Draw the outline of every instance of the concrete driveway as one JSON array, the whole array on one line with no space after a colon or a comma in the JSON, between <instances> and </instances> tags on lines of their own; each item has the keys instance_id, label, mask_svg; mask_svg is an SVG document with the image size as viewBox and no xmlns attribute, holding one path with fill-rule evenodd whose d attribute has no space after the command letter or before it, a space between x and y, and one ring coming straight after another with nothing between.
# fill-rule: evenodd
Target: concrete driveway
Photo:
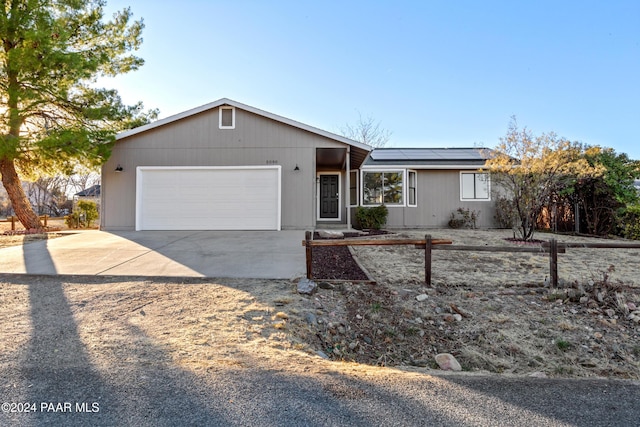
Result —
<instances>
[{"instance_id":1,"label":"concrete driveway","mask_svg":"<svg viewBox=\"0 0 640 427\"><path fill-rule=\"evenodd\" d=\"M304 232L299 230L271 231L165 231L110 232L92 230L76 232L68 236L0 249L0 273L20 273L54 275L59 274L88 275L201 277L287 279L304 275L305 269L305 253L301 243L304 238Z\"/></svg>"}]
</instances>

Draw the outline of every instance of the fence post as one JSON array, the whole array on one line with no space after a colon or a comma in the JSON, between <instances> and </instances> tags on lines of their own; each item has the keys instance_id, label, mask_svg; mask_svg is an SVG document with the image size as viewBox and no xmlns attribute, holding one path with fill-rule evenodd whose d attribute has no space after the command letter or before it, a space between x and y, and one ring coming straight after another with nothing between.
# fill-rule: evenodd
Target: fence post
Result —
<instances>
[{"instance_id":1,"label":"fence post","mask_svg":"<svg viewBox=\"0 0 640 427\"><path fill-rule=\"evenodd\" d=\"M44 227L47 227L48 225L48 217L49 217L48 215L44 215Z\"/></svg>"},{"instance_id":2,"label":"fence post","mask_svg":"<svg viewBox=\"0 0 640 427\"><path fill-rule=\"evenodd\" d=\"M425 281L427 286L431 287L431 279L432 267L431 263L432 253L432 239L431 235L425 235Z\"/></svg>"},{"instance_id":3,"label":"fence post","mask_svg":"<svg viewBox=\"0 0 640 427\"><path fill-rule=\"evenodd\" d=\"M549 248L550 268L550 281L552 287L558 287L558 258L557 260L558 254L558 243L556 239L551 239Z\"/></svg>"},{"instance_id":4,"label":"fence post","mask_svg":"<svg viewBox=\"0 0 640 427\"><path fill-rule=\"evenodd\" d=\"M307 279L312 280L312 248L310 244L312 237L312 231L306 231L305 234L306 259L306 275Z\"/></svg>"},{"instance_id":5,"label":"fence post","mask_svg":"<svg viewBox=\"0 0 640 427\"><path fill-rule=\"evenodd\" d=\"M11 230L14 231L15 231L15 219L16 219L15 215L13 216L11 216Z\"/></svg>"}]
</instances>

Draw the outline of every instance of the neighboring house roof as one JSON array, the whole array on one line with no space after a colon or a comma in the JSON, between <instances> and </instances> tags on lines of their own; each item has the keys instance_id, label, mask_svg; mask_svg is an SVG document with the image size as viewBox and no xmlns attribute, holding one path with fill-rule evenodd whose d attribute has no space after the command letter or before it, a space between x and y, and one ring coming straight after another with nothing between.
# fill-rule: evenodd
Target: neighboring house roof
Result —
<instances>
[{"instance_id":1,"label":"neighboring house roof","mask_svg":"<svg viewBox=\"0 0 640 427\"><path fill-rule=\"evenodd\" d=\"M378 148L371 152L363 166L369 168L374 167L397 166L409 167L419 169L447 169L478 168L484 166L487 159L491 157L492 151L484 148Z\"/></svg>"},{"instance_id":2,"label":"neighboring house roof","mask_svg":"<svg viewBox=\"0 0 640 427\"><path fill-rule=\"evenodd\" d=\"M100 195L100 190L101 186L98 184L99 185L94 185L75 194L75 196L80 197L99 197Z\"/></svg>"},{"instance_id":3,"label":"neighboring house roof","mask_svg":"<svg viewBox=\"0 0 640 427\"><path fill-rule=\"evenodd\" d=\"M119 140L153 129L160 127L185 118L222 106L231 106L301 129L319 135L359 148L368 152L372 150L372 147L350 139L343 136L322 130L263 110L225 98L218 100L154 122L129 130L119 133L115 138Z\"/></svg>"}]
</instances>

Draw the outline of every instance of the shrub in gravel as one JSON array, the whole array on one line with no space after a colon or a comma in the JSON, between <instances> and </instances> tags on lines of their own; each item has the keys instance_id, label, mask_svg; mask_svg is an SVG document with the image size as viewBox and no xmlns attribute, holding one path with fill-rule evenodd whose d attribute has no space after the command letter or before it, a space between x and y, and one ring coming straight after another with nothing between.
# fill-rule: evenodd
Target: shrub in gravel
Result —
<instances>
[{"instance_id":1,"label":"shrub in gravel","mask_svg":"<svg viewBox=\"0 0 640 427\"><path fill-rule=\"evenodd\" d=\"M385 225L387 221L388 211L387 207L384 205L373 207L357 207L355 218L358 226L362 229L371 229L378 230Z\"/></svg>"}]
</instances>

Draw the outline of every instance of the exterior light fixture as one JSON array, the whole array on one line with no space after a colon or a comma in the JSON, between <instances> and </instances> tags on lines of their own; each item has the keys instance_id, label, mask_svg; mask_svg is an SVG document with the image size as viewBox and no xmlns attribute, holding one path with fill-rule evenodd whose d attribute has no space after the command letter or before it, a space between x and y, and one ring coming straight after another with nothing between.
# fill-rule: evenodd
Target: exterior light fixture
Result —
<instances>
[{"instance_id":1,"label":"exterior light fixture","mask_svg":"<svg viewBox=\"0 0 640 427\"><path fill-rule=\"evenodd\" d=\"M300 169L298 165L296 163L296 167L295 165L294 171L300 171Z\"/></svg>"},{"instance_id":2,"label":"exterior light fixture","mask_svg":"<svg viewBox=\"0 0 640 427\"><path fill-rule=\"evenodd\" d=\"M118 173L123 171L123 168L119 163L115 169L115 172L119 172Z\"/></svg>"}]
</instances>

